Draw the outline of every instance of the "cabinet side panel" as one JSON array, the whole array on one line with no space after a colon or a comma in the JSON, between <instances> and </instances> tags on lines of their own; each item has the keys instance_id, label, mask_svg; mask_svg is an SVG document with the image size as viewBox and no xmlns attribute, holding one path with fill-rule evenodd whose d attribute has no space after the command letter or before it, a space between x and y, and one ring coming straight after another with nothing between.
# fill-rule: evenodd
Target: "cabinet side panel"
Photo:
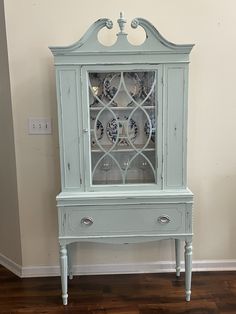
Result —
<instances>
[{"instance_id":1,"label":"cabinet side panel","mask_svg":"<svg viewBox=\"0 0 236 314\"><path fill-rule=\"evenodd\" d=\"M165 170L165 188L172 189L185 187L186 183L185 181L186 155L186 128L185 95L186 94L185 87L185 75L186 71L185 66L167 65L166 69L165 112L165 119L166 123L165 132Z\"/></svg>"},{"instance_id":2,"label":"cabinet side panel","mask_svg":"<svg viewBox=\"0 0 236 314\"><path fill-rule=\"evenodd\" d=\"M79 111L77 92L77 69L58 69L57 73L57 77L59 105L59 123L60 145L61 155L60 153L61 163L62 187L63 190L80 190L80 170L79 139L78 116L78 109Z\"/></svg>"}]
</instances>

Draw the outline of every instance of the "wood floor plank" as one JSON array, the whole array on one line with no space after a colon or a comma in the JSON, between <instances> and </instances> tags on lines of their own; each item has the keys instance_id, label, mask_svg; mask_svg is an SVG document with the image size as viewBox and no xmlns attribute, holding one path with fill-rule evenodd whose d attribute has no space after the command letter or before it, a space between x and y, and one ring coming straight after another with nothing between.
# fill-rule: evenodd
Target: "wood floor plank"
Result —
<instances>
[{"instance_id":1,"label":"wood floor plank","mask_svg":"<svg viewBox=\"0 0 236 314\"><path fill-rule=\"evenodd\" d=\"M236 272L201 272L193 273L192 288L192 297L190 302L186 302L184 298L184 273L180 278L176 278L174 273L160 274L107 275L91 276L76 276L73 280L69 281L69 303L66 307L62 305L61 300L60 277L36 278L30 278L20 279L0 265L0 314L81 314L176 314L236 314Z\"/></svg>"}]
</instances>

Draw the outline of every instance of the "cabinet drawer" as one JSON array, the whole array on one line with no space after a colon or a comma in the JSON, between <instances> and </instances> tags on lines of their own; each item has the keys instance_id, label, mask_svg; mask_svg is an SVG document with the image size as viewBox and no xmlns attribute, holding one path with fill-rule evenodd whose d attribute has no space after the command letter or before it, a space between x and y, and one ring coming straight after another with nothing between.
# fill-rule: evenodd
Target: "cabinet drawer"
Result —
<instances>
[{"instance_id":1,"label":"cabinet drawer","mask_svg":"<svg viewBox=\"0 0 236 314\"><path fill-rule=\"evenodd\" d=\"M84 208L73 207L61 209L60 228L60 236L87 236L106 235L155 234L174 234L185 233L185 205L181 204L181 205L146 206L134 206L130 205L126 208L117 206L110 207L96 206L96 209L91 206Z\"/></svg>"}]
</instances>

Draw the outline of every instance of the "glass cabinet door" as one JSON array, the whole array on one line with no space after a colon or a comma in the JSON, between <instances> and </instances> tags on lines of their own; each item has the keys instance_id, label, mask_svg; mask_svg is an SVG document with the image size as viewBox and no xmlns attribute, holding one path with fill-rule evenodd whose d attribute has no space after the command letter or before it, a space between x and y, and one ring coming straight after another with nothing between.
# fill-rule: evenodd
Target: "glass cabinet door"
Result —
<instances>
[{"instance_id":1,"label":"glass cabinet door","mask_svg":"<svg viewBox=\"0 0 236 314\"><path fill-rule=\"evenodd\" d=\"M157 183L157 118L158 114L157 109L157 76L158 72L153 70L138 70L134 71L110 71L104 72L88 71L89 117L91 175L91 183L96 186L103 185L147 184L153 184Z\"/></svg>"}]
</instances>

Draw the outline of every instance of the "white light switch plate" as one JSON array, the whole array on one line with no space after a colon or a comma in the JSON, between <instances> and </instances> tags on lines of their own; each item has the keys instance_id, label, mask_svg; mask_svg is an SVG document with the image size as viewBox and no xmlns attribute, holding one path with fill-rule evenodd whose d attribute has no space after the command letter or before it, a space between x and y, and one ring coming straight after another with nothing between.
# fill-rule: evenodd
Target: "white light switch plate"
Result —
<instances>
[{"instance_id":1,"label":"white light switch plate","mask_svg":"<svg viewBox=\"0 0 236 314\"><path fill-rule=\"evenodd\" d=\"M29 118L28 121L28 133L33 135L38 134L52 134L52 129L51 118Z\"/></svg>"}]
</instances>

